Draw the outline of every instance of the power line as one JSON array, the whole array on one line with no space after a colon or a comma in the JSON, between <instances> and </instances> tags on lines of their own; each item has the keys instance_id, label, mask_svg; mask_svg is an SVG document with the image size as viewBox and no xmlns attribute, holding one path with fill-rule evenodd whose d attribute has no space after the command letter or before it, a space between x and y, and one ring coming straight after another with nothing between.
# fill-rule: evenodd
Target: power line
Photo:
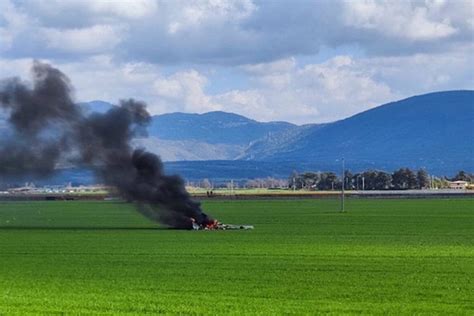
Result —
<instances>
[{"instance_id":1,"label":"power line","mask_svg":"<svg viewBox=\"0 0 474 316\"><path fill-rule=\"evenodd\" d=\"M344 203L345 197L345 161L343 157L342 159L342 166L341 191L341 212L345 212L345 207Z\"/></svg>"}]
</instances>

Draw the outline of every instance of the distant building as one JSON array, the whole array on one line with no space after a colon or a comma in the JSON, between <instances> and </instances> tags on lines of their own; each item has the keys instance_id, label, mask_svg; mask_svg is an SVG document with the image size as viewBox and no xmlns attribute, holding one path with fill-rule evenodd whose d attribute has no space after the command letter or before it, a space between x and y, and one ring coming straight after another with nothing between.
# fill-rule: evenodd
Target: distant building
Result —
<instances>
[{"instance_id":1,"label":"distant building","mask_svg":"<svg viewBox=\"0 0 474 316\"><path fill-rule=\"evenodd\" d=\"M467 181L452 181L447 183L450 189L462 189L460 190L466 189L469 184Z\"/></svg>"}]
</instances>

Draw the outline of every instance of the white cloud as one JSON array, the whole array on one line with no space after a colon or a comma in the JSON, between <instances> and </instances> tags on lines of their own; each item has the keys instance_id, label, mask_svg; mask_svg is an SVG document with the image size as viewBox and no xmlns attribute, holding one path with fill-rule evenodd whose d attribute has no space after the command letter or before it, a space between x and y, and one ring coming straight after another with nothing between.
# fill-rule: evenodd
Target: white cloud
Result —
<instances>
[{"instance_id":1,"label":"white cloud","mask_svg":"<svg viewBox=\"0 0 474 316\"><path fill-rule=\"evenodd\" d=\"M158 8L158 4L156 2L147 0L131 0L109 1L104 1L90 0L86 1L82 0L77 0L73 1L69 0L67 1L57 1L62 4L73 3L77 5L86 5L90 10L92 12L96 14L112 14L117 16L121 18L136 19L142 18L155 13ZM50 0L46 0L46 6L51 6Z\"/></svg>"},{"instance_id":2,"label":"white cloud","mask_svg":"<svg viewBox=\"0 0 474 316\"><path fill-rule=\"evenodd\" d=\"M311 64L298 68L294 64L285 71L275 71L275 65L287 64L289 61L284 61L255 65L249 68L254 71L254 81L259 84L257 88L247 91L235 91L215 97L223 104L235 109L239 109L240 113L266 120L289 120L300 123L333 121L389 100L394 97L389 88L386 84L374 82L370 72L359 68L358 63L348 56L337 56L321 64Z\"/></svg>"},{"instance_id":3,"label":"white cloud","mask_svg":"<svg viewBox=\"0 0 474 316\"><path fill-rule=\"evenodd\" d=\"M147 102L151 108L152 113L160 113L165 112L169 109L163 108L159 108L154 104L155 97L153 90L153 82L160 76L160 69L155 65L143 63L123 63L117 64L111 56L104 55L101 55L74 62L68 62L54 63L52 64L69 76L76 92L76 100L81 101L102 100L116 104L119 99L135 98Z\"/></svg>"},{"instance_id":4,"label":"white cloud","mask_svg":"<svg viewBox=\"0 0 474 316\"><path fill-rule=\"evenodd\" d=\"M409 2L351 1L290 2L280 1L255 2L250 0L169 1L125 0L121 1L71 0L29 0L12 2L5 0L0 2L0 76L27 75L31 59L37 58L51 62L71 77L79 100L100 99L111 102L130 97L145 100L153 114L176 111L197 112L220 110L235 112L260 120L288 120L298 123L331 121L348 116L382 103L411 95L440 90L474 88L474 52L472 40L474 33L474 18L471 1L413 1ZM323 46L338 52L327 55L317 53ZM222 78L225 73L226 79L216 83L213 78Z\"/></svg>"},{"instance_id":5,"label":"white cloud","mask_svg":"<svg viewBox=\"0 0 474 316\"><path fill-rule=\"evenodd\" d=\"M112 54L123 61L136 60L160 64L187 63L214 63L232 65L242 65L286 59L292 56L317 54L321 46L340 47L355 45L369 55L404 55L429 51L453 49L461 43L471 42L474 23L471 1L418 1L414 2L344 1L297 2L275 1L255 2L251 0L166 1L126 0L119 1L75 0L66 1L52 0L41 0L12 2L5 0L1 4L0 17L0 31L5 43L2 48L10 56L21 57L64 58L65 46L71 46L67 56L72 59L92 54ZM67 40L78 37L78 41ZM44 41L44 32L48 40Z\"/></svg>"},{"instance_id":6,"label":"white cloud","mask_svg":"<svg viewBox=\"0 0 474 316\"><path fill-rule=\"evenodd\" d=\"M170 16L167 28L170 34L174 34L179 32L190 31L194 29L202 27L206 25L212 24L235 23L248 17L257 8L250 0L236 1L214 0L212 1L197 1L193 2L187 1L177 1L173 4L182 9L180 10L169 10Z\"/></svg>"},{"instance_id":7,"label":"white cloud","mask_svg":"<svg viewBox=\"0 0 474 316\"><path fill-rule=\"evenodd\" d=\"M59 0L26 0L20 6L24 12L38 18L40 24L52 27L69 27L73 25L97 24L104 24L105 22L114 23L125 20L131 20L142 19L157 13L158 7L158 2L147 0L122 0L118 1L104 0L69 0L65 1Z\"/></svg>"},{"instance_id":8,"label":"white cloud","mask_svg":"<svg viewBox=\"0 0 474 316\"><path fill-rule=\"evenodd\" d=\"M232 90L212 97L219 104L221 104L223 110L225 111L238 113L256 119L264 120L272 115L273 110L269 108L264 95L258 90Z\"/></svg>"},{"instance_id":9,"label":"white cloud","mask_svg":"<svg viewBox=\"0 0 474 316\"><path fill-rule=\"evenodd\" d=\"M296 60L293 56L285 59L277 60L273 62L267 63L251 64L242 66L242 69L251 74L261 75L276 74L285 73L292 70L296 65Z\"/></svg>"},{"instance_id":10,"label":"white cloud","mask_svg":"<svg viewBox=\"0 0 474 316\"><path fill-rule=\"evenodd\" d=\"M262 120L287 120L298 123L325 122L341 119L382 104L410 96L439 90L470 89L474 88L474 66L472 56L472 45L468 45L459 51L434 54L420 54L409 56L366 58L356 58L342 55L334 57L324 62L298 66L288 67L286 71L275 71L275 65L288 63L285 60L245 67L245 71L259 69L251 73L252 81L256 86L248 90L236 90L213 96L213 100L225 110L233 111Z\"/></svg>"},{"instance_id":11,"label":"white cloud","mask_svg":"<svg viewBox=\"0 0 474 316\"><path fill-rule=\"evenodd\" d=\"M0 80L5 78L14 77L19 77L25 80L29 78L31 66L32 66L32 59L0 59Z\"/></svg>"},{"instance_id":12,"label":"white cloud","mask_svg":"<svg viewBox=\"0 0 474 316\"><path fill-rule=\"evenodd\" d=\"M407 2L399 2L393 1L383 2L372 0L364 1L349 1L345 2L344 13L344 20L346 24L356 28L374 30L390 37L401 38L405 38L408 40L433 40L447 37L457 32L457 30L451 23L449 16L443 16L441 10L442 2L432 1L425 2L424 5L412 5Z\"/></svg>"},{"instance_id":13,"label":"white cloud","mask_svg":"<svg viewBox=\"0 0 474 316\"><path fill-rule=\"evenodd\" d=\"M29 17L25 14L20 12L10 1L6 0L0 2L0 51L7 51L12 48L12 45L15 38L17 36L28 27L29 22L30 24Z\"/></svg>"},{"instance_id":14,"label":"white cloud","mask_svg":"<svg viewBox=\"0 0 474 316\"><path fill-rule=\"evenodd\" d=\"M465 45L457 51L434 54L418 54L411 56L383 57L371 58L367 58L361 61L361 66L372 69L373 75L378 81L387 82L391 87L395 91L399 94L407 96L441 90L460 89L474 89L474 83L474 45Z\"/></svg>"},{"instance_id":15,"label":"white cloud","mask_svg":"<svg viewBox=\"0 0 474 316\"><path fill-rule=\"evenodd\" d=\"M205 94L204 90L208 81L206 77L195 70L191 69L186 71L180 71L168 77L161 77L155 80L153 84L154 91L156 95L158 103L165 104L165 107L170 108L175 108L175 111L198 112L202 113L207 111L218 110L220 107L216 104L212 102L211 97Z\"/></svg>"},{"instance_id":16,"label":"white cloud","mask_svg":"<svg viewBox=\"0 0 474 316\"><path fill-rule=\"evenodd\" d=\"M58 51L82 53L98 53L112 51L121 40L121 36L126 32L126 28L117 26L113 27L108 25L95 25L87 28L61 30L49 28L44 28L40 30L44 37L45 38L47 47Z\"/></svg>"}]
</instances>

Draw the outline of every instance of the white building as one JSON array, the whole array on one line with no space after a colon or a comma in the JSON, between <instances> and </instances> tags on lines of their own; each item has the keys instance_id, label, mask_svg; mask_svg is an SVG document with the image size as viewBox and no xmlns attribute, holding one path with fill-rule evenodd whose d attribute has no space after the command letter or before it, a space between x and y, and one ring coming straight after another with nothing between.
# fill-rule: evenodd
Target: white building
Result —
<instances>
[{"instance_id":1,"label":"white building","mask_svg":"<svg viewBox=\"0 0 474 316\"><path fill-rule=\"evenodd\" d=\"M466 181L451 181L453 182L448 182L449 188L452 189L459 189L463 190L466 189L469 183Z\"/></svg>"}]
</instances>

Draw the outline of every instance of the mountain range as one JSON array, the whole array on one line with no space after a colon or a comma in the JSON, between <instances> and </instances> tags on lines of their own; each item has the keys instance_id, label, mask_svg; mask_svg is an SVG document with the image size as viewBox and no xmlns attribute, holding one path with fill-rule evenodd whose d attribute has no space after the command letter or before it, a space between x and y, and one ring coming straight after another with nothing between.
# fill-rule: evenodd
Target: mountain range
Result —
<instances>
[{"instance_id":1,"label":"mountain range","mask_svg":"<svg viewBox=\"0 0 474 316\"><path fill-rule=\"evenodd\" d=\"M202 114L174 113L153 116L152 121L148 129L148 138L136 140L136 143L144 146L148 149L160 155L164 161L203 160L233 160L239 157L251 143L265 137L270 134L284 132L299 128L295 124L284 122L259 122L237 114L217 111Z\"/></svg>"},{"instance_id":2,"label":"mountain range","mask_svg":"<svg viewBox=\"0 0 474 316\"><path fill-rule=\"evenodd\" d=\"M382 105L336 122L321 124L296 125L286 122L259 122L236 114L217 111L202 114L174 113L153 116L148 131L148 138L134 139L134 145L144 147L162 157L168 170L172 173L181 173L188 179L211 178L232 178L236 179L268 176L285 177L293 170L329 170L336 171L340 169L341 158L345 159L347 168L356 171L366 169L380 169L390 171L400 167L423 168L434 174L449 175L459 170L474 171L474 91L462 90L429 93ZM115 105L100 100L79 104L86 113L106 111ZM0 118L0 129L6 127Z\"/></svg>"},{"instance_id":3,"label":"mountain range","mask_svg":"<svg viewBox=\"0 0 474 316\"><path fill-rule=\"evenodd\" d=\"M327 163L344 157L348 161L374 168L389 169L403 166L433 170L438 169L474 169L474 91L449 91L421 95L386 104L333 123L307 128L301 128L287 141L280 141L287 133L273 135L257 141L247 148L241 159L264 161L295 161L319 163Z\"/></svg>"},{"instance_id":4,"label":"mountain range","mask_svg":"<svg viewBox=\"0 0 474 316\"><path fill-rule=\"evenodd\" d=\"M148 137L134 140L134 145L144 147L153 152L160 155L163 161L189 161L212 160L233 160L244 154L245 150L255 141L263 138L271 134L297 130L299 126L286 122L259 122L237 114L217 111L200 114L178 112L152 116L152 120L148 128ZM104 113L115 105L101 101L92 101L79 104L86 115L92 112Z\"/></svg>"}]
</instances>

